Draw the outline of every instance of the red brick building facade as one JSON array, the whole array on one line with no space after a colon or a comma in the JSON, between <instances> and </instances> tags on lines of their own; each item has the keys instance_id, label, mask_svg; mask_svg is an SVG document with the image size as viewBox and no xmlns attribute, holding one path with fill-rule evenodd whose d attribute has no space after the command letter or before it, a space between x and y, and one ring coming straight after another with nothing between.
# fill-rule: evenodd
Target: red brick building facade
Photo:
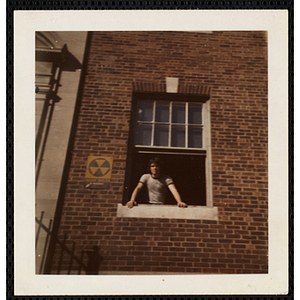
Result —
<instances>
[{"instance_id":1,"label":"red brick building facade","mask_svg":"<svg viewBox=\"0 0 300 300\"><path fill-rule=\"evenodd\" d=\"M74 135L70 144L70 165L66 168L67 180L63 182L57 217L55 221L57 242L51 257L51 273L66 272L77 273L110 274L124 272L169 273L268 273L268 119L267 32L222 32L92 32L88 41L82 91L73 125ZM147 204L142 204L130 210L122 206L128 199L141 174L146 171L146 161L152 155L159 155L164 159L166 171L174 180L183 199L188 201L189 207L185 209L178 208L170 202L162 207L163 215L154 211L146 214L153 209ZM85 186L88 156L112 157L110 187L100 189ZM144 111L158 110L160 106L162 111L172 109L173 114L184 112L186 119L192 120L192 113L201 107L203 122L187 123L179 126L174 116L169 123L139 120L136 115ZM71 265L69 257L60 250L63 242L74 259Z\"/></svg>"}]
</instances>

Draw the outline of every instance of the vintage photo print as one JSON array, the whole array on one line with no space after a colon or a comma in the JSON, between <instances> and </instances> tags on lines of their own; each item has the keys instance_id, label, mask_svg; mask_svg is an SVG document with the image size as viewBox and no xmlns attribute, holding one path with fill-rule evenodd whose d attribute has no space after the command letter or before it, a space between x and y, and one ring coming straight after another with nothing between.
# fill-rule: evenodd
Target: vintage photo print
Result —
<instances>
[{"instance_id":1,"label":"vintage photo print","mask_svg":"<svg viewBox=\"0 0 300 300\"><path fill-rule=\"evenodd\" d=\"M169 295L288 294L288 129L288 13L283 10L158 11L14 11L14 66L15 204L14 219L15 295Z\"/></svg>"}]
</instances>

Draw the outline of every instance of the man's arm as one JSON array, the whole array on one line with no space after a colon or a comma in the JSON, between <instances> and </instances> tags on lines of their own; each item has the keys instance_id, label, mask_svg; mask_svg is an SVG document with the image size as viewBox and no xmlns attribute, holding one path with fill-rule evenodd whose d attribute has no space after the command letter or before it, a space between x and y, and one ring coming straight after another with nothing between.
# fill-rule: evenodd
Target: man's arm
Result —
<instances>
[{"instance_id":1,"label":"man's arm","mask_svg":"<svg viewBox=\"0 0 300 300\"><path fill-rule=\"evenodd\" d=\"M139 193L142 189L144 185L142 182L139 182L135 189L134 190L131 197L130 202L129 200L126 204L127 207L132 208L136 203L135 201Z\"/></svg>"},{"instance_id":2,"label":"man's arm","mask_svg":"<svg viewBox=\"0 0 300 300\"><path fill-rule=\"evenodd\" d=\"M182 201L180 195L177 190L174 184L169 184L168 187L174 197L177 202L177 206L182 207L187 207L187 204Z\"/></svg>"}]
</instances>

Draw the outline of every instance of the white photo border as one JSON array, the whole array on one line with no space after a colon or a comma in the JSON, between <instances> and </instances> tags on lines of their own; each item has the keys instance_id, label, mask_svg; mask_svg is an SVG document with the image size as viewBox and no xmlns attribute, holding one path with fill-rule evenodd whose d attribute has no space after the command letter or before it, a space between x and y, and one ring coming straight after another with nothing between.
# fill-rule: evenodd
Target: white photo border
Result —
<instances>
[{"instance_id":1,"label":"white photo border","mask_svg":"<svg viewBox=\"0 0 300 300\"><path fill-rule=\"evenodd\" d=\"M288 294L288 288L288 161L288 10L140 10L109 10L107 11L14 11L14 192L14 269L15 295L53 295L208 295L249 295ZM269 273L257 275L125 275L99 275L95 276L75 275L36 275L34 264L35 259L34 242L35 227L34 150L34 120L35 116L34 101L35 31L115 31L147 30L198 31L224 31L228 30L251 31L268 31L268 60L269 92L268 99L269 113L268 117L269 123Z\"/></svg>"}]
</instances>

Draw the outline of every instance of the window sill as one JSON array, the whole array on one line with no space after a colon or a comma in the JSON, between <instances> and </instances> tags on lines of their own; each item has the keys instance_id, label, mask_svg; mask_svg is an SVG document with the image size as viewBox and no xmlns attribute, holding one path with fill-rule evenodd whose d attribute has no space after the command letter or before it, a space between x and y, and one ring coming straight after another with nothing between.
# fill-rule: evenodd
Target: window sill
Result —
<instances>
[{"instance_id":1,"label":"window sill","mask_svg":"<svg viewBox=\"0 0 300 300\"><path fill-rule=\"evenodd\" d=\"M117 217L142 218L155 218L178 219L186 219L207 220L211 220L218 221L218 207L212 207L212 208L201 206L190 206L186 208L180 208L176 206L166 205L156 205L140 204L130 209L126 206L121 205L123 204L118 204L117 211Z\"/></svg>"}]
</instances>

